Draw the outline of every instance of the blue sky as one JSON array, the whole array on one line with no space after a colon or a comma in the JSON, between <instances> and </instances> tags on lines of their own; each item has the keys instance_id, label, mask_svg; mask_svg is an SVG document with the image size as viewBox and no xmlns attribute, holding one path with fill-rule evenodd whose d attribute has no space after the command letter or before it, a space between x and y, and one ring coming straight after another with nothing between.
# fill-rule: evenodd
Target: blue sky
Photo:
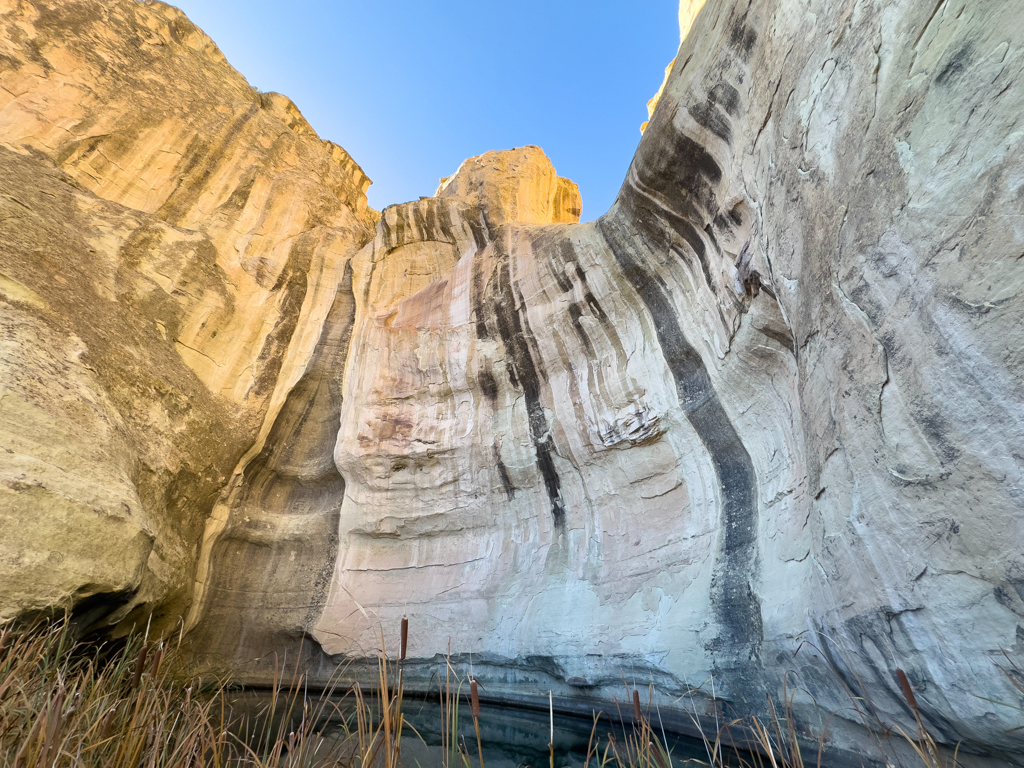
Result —
<instances>
[{"instance_id":1,"label":"blue sky","mask_svg":"<svg viewBox=\"0 0 1024 768\"><path fill-rule=\"evenodd\" d=\"M321 136L344 146L374 181L369 193L370 205L379 208L433 194L440 177L452 174L464 158L492 150L536 143L546 151L560 175L573 179L581 187L584 221L598 217L612 204L640 138L639 127L646 118L646 102L655 92L678 45L677 0L633 0L629 2L578 2L574 0L530 0L479 2L467 0L289 0L177 0L175 4L216 41L231 63L259 90L281 92L291 97Z\"/></svg>"}]
</instances>

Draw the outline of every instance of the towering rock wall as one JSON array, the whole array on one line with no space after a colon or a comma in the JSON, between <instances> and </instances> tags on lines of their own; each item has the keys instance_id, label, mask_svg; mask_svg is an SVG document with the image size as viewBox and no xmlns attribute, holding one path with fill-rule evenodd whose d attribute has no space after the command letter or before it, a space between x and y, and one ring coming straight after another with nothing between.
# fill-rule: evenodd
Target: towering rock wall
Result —
<instances>
[{"instance_id":1,"label":"towering rock wall","mask_svg":"<svg viewBox=\"0 0 1024 768\"><path fill-rule=\"evenodd\" d=\"M320 140L286 97L256 92L228 65L215 45L176 9L157 2L20 2L0 2L0 207L0 321L4 326L0 394L0 621L35 610L75 608L87 623L113 611L108 621L157 610L170 624L184 616L192 596L199 542L212 506L242 456L258 442L265 416L278 411L317 341L348 256L370 237L376 215L366 207L367 178L341 147Z\"/></svg>"},{"instance_id":2,"label":"towering rock wall","mask_svg":"<svg viewBox=\"0 0 1024 768\"><path fill-rule=\"evenodd\" d=\"M539 154L525 171L521 152L474 158L431 198L386 209L374 239L352 262L355 310L333 457L345 485L331 588L307 630L329 657L365 655L408 614L424 685L450 635L492 694L516 699L553 688L569 709L608 699L626 675L654 683L667 702L714 676L718 701L697 704L748 713L797 680L796 717L820 724L824 710L856 723L855 698L869 699L873 719L912 727L895 669L907 670L934 735L963 752L1019 753L1019 693L1002 669L1021 653L1020 543L1021 311L1020 28L963 3L795 4L709 2L695 18L614 208L596 222L575 225L553 202L561 185ZM856 744L841 718L829 727L836 742ZM246 594L267 571L256 570L236 590ZM999 13L1021 18L1009 3Z\"/></svg>"},{"instance_id":3,"label":"towering rock wall","mask_svg":"<svg viewBox=\"0 0 1024 768\"><path fill-rule=\"evenodd\" d=\"M101 216L151 223L168 242L201 243L249 308L222 320L231 340L196 333L151 344L174 365L138 356L135 371L161 371L167 393L189 391L208 438L185 442L178 415L146 392L107 403L119 390L103 381L118 364L75 369L77 393L60 396L77 409L87 394L103 414L172 413L148 448L167 464L163 434L215 480L145 514L182 521L178 574L199 554L189 625L195 649L251 680L266 676L271 650L303 647L313 673L327 675L342 658L370 655L406 614L413 625L407 683L426 686L450 636L491 695L522 701L552 689L564 708L586 710L615 696L623 678L654 686L667 714L682 693L698 711L756 712L788 682L798 723L812 730L831 712L830 741L857 753L857 705L888 726L913 724L895 676L898 667L914 682L926 726L945 744L964 740L960 759L1020 755L1022 696L1004 672L1010 658L1024 668L1021 291L1024 282L1023 15L1015 2L824 2L706 0L680 6L685 38L614 207L597 221L580 224L577 192L535 147L472 157L429 198L385 209L373 233L348 156L313 139L283 97L206 98L174 119L192 126L256 102L249 176L201 151L153 189L198 188L167 208L124 182L118 166L152 167L140 159L103 166L112 182L90 176L118 141L98 155L62 153L60 128L26 122L37 82L0 112L32 148L6 161L66 189L68 178L42 164L38 149L87 188L135 211L69 188L70 211L89 210L88 221L46 209L48 227L94 233ZM75 3L51 11L23 2L1 17L42 31L53 17L78 30L54 50L91 50L108 26L72 26L69 9L91 8L131 30L178 28L174 55L128 68L140 81L102 96L125 99L154 68L214 59L208 41L163 5ZM75 318L23 248L1 284L9 305L43 329L43 317ZM242 317L264 328L295 317L266 392L249 379ZM102 454L74 451L96 488L144 463L116 425ZM117 272L130 287L172 254L189 270L206 263L192 251L160 241ZM307 291L287 308L284 254L310 253L293 279ZM8 355L56 355L63 348L38 336L11 343ZM107 328L98 316L75 321L75 336L92 351ZM75 265L121 264L89 236ZM114 294L128 334L140 332L131 290ZM15 190L2 203L17 215L43 200ZM223 379L178 347L186 344L221 362ZM295 236L286 211L308 210L313 229ZM23 409L3 412L13 436L32 423ZM25 531L26 550L43 552L50 530ZM35 49L23 44L12 72L30 71ZM40 491L7 482L19 504ZM84 306L93 301L80 280L69 293ZM37 377L52 397L57 372ZM111 76L100 66L80 82ZM45 457L42 440L24 455Z\"/></svg>"}]
</instances>

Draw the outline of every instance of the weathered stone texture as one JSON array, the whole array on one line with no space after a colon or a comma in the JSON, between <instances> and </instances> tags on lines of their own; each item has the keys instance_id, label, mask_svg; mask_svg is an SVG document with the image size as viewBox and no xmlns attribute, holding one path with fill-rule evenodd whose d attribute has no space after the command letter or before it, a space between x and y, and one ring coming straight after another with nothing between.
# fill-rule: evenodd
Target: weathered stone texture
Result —
<instances>
[{"instance_id":1,"label":"weathered stone texture","mask_svg":"<svg viewBox=\"0 0 1024 768\"><path fill-rule=\"evenodd\" d=\"M718 695L739 711L755 711L794 669L803 688L796 716L813 722L816 704L857 720L846 690L869 696L881 720L911 727L894 670L906 668L938 739L974 751L1018 752L1020 694L1000 669L1021 653L1020 551L1022 286L1021 25L992 24L1022 12L1008 4L984 11L967 4L793 4L784 1L752 5L711 1L696 17L614 208L595 223L538 227L539 220L488 219L493 197L481 183L445 186L466 194L388 208L373 243L354 262L357 311L335 460L347 482L334 587L314 634L328 652L353 654L372 645L376 621L413 620L415 653L430 657L453 634L495 691L523 696L524 683L559 689L569 704L583 695L565 680L586 678L589 696L612 695L623 670L658 683L669 699L716 674Z\"/></svg>"},{"instance_id":2,"label":"weathered stone texture","mask_svg":"<svg viewBox=\"0 0 1024 768\"><path fill-rule=\"evenodd\" d=\"M66 442L84 477L66 497L113 510L101 520L136 564L122 571L68 547L63 574L95 568L117 590L132 590L174 507L146 501L173 482L137 480L181 450L197 480L186 497L193 542L209 508L189 624L195 648L252 680L267 675L269 651L302 641L314 672L327 674L338 659L369 654L406 614L412 623L407 684L426 685L451 636L491 695L523 700L552 689L566 709L606 705L626 677L654 685L667 714L685 691L715 678L686 700L710 711L759 712L789 681L800 726L819 728L830 711L829 742L855 755L863 745L853 696L887 726L913 727L895 672L907 671L929 730L969 761L1020 759L1024 700L1004 669L1024 662L1022 287L1024 283L1024 13L1016 1L682 2L685 37L614 207L597 221L579 224L579 194L534 146L471 158L429 198L387 208L377 222L360 198L365 181L342 151L320 142L285 98L255 94L226 67L220 101L206 94L180 113L147 106L149 78L204 95L190 68L217 55L208 40L160 4L67 2L54 12L22 1L8 12L1 133L10 146L42 151L83 186L137 211L99 201L33 156L0 155L10 168L32 168L55 196L42 215L45 242L76 242L56 253L98 253L40 272L24 222L3 225L26 243L0 282L13 314L6 361L30 360L35 379L9 364L0 414L18 461L67 462L44 440L23 448L17 439L85 419L93 452ZM90 58L118 24L171 50L117 73ZM62 71L94 96L94 116L61 122ZM50 499L65 475L40 467L37 486L11 475L9 500ZM58 501L32 502L48 522L23 537L43 574ZM88 11L108 19L47 48L46 25ZM63 301L119 309L125 326L80 319ZM2 210L23 220L43 199L17 190L0 199ZM168 403L187 392L200 440ZM161 424L144 454L131 436L136 423ZM152 376L158 396L130 390ZM151 148L167 146L181 157L161 160ZM197 286L174 299L176 280ZM73 265L83 276L57 288Z\"/></svg>"},{"instance_id":3,"label":"weathered stone texture","mask_svg":"<svg viewBox=\"0 0 1024 768\"><path fill-rule=\"evenodd\" d=\"M159 2L0 3L0 204L2 208L0 280L4 347L0 401L2 540L0 544L0 619L39 609L73 607L89 616L114 610L113 619L158 608L169 623L184 613L191 599L198 545L211 507L242 455L256 443L265 415L279 410L285 395L316 342L344 259L370 237L376 214L365 206L368 180L342 148L319 139L287 98L258 92L228 65L214 44L177 10ZM298 371L287 365L296 354L301 360Z\"/></svg>"}]
</instances>

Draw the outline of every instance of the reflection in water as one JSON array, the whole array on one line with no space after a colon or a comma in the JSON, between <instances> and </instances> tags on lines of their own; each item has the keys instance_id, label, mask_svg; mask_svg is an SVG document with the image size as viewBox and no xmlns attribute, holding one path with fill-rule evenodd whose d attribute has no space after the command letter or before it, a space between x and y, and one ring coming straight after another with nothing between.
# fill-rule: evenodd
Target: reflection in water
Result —
<instances>
[{"instance_id":1,"label":"reflection in water","mask_svg":"<svg viewBox=\"0 0 1024 768\"><path fill-rule=\"evenodd\" d=\"M491 705L481 706L480 725L484 762L488 768L515 768L519 766L546 768L549 764L549 715L545 712ZM407 727L402 736L402 762L405 768L433 768L442 765L441 708L437 701L405 699L402 709ZM593 722L582 718L556 716L554 722L555 768L584 768ZM707 755L703 741L668 734L667 738L672 760L672 768L690 765L693 759L707 764ZM460 707L458 732L473 767L478 765L476 738L468 704ZM621 751L627 734L607 716L601 715L595 736L602 754L611 733ZM324 735L344 740L347 731L341 725L326 731ZM592 758L590 765L596 768L601 760Z\"/></svg>"}]
</instances>

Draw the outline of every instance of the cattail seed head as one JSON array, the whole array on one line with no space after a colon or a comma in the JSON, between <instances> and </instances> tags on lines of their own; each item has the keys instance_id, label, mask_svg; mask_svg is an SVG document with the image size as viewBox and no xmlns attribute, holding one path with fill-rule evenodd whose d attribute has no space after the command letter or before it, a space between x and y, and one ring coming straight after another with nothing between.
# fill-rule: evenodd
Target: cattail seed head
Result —
<instances>
[{"instance_id":1,"label":"cattail seed head","mask_svg":"<svg viewBox=\"0 0 1024 768\"><path fill-rule=\"evenodd\" d=\"M636 688L633 691L633 696L634 712L636 720L639 723L643 721L639 692Z\"/></svg>"},{"instance_id":2,"label":"cattail seed head","mask_svg":"<svg viewBox=\"0 0 1024 768\"><path fill-rule=\"evenodd\" d=\"M903 669L897 668L896 672L898 680L904 696L909 706L916 712L918 707L912 687Z\"/></svg>"},{"instance_id":3,"label":"cattail seed head","mask_svg":"<svg viewBox=\"0 0 1024 768\"><path fill-rule=\"evenodd\" d=\"M408 618L403 616L401 623L401 636L400 655L400 659L404 661L406 657L408 637Z\"/></svg>"},{"instance_id":4,"label":"cattail seed head","mask_svg":"<svg viewBox=\"0 0 1024 768\"><path fill-rule=\"evenodd\" d=\"M152 669L152 675L154 679L158 676L165 651L164 647L161 645L154 654Z\"/></svg>"},{"instance_id":5,"label":"cattail seed head","mask_svg":"<svg viewBox=\"0 0 1024 768\"><path fill-rule=\"evenodd\" d=\"M148 656L148 647L144 645L140 648L138 656L132 683L132 688L136 689L139 687Z\"/></svg>"},{"instance_id":6,"label":"cattail seed head","mask_svg":"<svg viewBox=\"0 0 1024 768\"><path fill-rule=\"evenodd\" d=\"M478 684L476 680L472 678L470 687L471 695L471 705L472 715L474 719L478 719L480 714L480 708L478 692Z\"/></svg>"},{"instance_id":7,"label":"cattail seed head","mask_svg":"<svg viewBox=\"0 0 1024 768\"><path fill-rule=\"evenodd\" d=\"M114 717L116 713L116 707L112 707L106 714L102 723L99 740L104 741L110 736Z\"/></svg>"}]
</instances>

